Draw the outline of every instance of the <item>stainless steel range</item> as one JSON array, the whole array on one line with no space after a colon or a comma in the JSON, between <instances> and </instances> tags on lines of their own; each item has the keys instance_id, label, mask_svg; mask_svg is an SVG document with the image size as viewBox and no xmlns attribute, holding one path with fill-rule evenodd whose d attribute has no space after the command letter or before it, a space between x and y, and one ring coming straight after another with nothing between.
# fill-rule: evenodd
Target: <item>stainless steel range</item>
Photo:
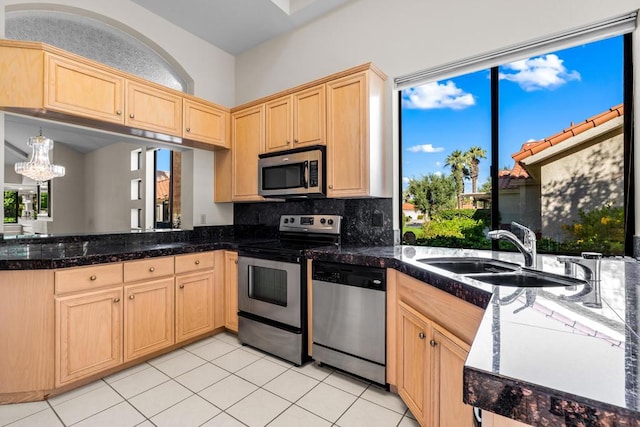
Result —
<instances>
[{"instance_id":1,"label":"stainless steel range","mask_svg":"<svg viewBox=\"0 0 640 427\"><path fill-rule=\"evenodd\" d=\"M307 295L306 288L307 278L304 260L304 249L340 244L340 233L341 217L334 215L283 215L280 220L280 240L257 242L240 246L238 262L238 293L239 322L238 337L242 343L255 347L301 366L307 358Z\"/></svg>"}]
</instances>

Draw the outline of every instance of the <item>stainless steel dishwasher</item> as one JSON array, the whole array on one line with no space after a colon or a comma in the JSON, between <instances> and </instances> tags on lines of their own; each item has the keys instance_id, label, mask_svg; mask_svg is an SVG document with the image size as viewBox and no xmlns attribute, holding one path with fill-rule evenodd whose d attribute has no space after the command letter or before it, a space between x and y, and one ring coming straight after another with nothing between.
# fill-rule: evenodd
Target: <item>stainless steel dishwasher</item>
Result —
<instances>
[{"instance_id":1,"label":"stainless steel dishwasher","mask_svg":"<svg viewBox=\"0 0 640 427\"><path fill-rule=\"evenodd\" d=\"M386 275L385 269L315 261L312 268L313 298L312 326L313 340L313 357L318 363L323 363L381 384L386 384Z\"/></svg>"}]
</instances>

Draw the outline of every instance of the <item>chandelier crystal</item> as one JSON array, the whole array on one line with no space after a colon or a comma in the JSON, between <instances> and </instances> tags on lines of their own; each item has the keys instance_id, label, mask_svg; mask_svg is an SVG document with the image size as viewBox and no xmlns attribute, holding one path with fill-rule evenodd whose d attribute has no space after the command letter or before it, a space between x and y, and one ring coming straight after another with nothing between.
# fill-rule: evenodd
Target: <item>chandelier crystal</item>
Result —
<instances>
[{"instance_id":1,"label":"chandelier crystal","mask_svg":"<svg viewBox=\"0 0 640 427\"><path fill-rule=\"evenodd\" d=\"M28 138L28 144L32 149L31 159L27 162L19 162L15 164L15 171L18 173L28 177L39 183L44 182L56 177L61 177L65 175L65 166L51 164L49 158L49 152L53 147L55 141L42 135L42 133L38 136Z\"/></svg>"}]
</instances>

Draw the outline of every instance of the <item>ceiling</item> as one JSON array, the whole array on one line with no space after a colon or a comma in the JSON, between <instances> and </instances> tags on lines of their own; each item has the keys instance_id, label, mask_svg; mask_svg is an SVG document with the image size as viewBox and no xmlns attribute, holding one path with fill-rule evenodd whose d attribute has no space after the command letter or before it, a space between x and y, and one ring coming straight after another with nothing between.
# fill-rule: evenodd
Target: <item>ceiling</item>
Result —
<instances>
[{"instance_id":1,"label":"ceiling","mask_svg":"<svg viewBox=\"0 0 640 427\"><path fill-rule=\"evenodd\" d=\"M283 33L290 31L328 13L338 7L354 0L185 0L181 1L169 0L131 0L134 2L178 26L233 55L237 55Z\"/></svg>"}]
</instances>

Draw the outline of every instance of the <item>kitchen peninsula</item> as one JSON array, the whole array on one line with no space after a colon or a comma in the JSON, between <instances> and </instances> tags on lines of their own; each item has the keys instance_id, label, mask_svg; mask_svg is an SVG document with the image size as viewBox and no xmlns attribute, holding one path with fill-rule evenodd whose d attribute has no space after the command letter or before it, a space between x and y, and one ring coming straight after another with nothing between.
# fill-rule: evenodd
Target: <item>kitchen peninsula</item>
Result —
<instances>
[{"instance_id":1,"label":"kitchen peninsula","mask_svg":"<svg viewBox=\"0 0 640 427\"><path fill-rule=\"evenodd\" d=\"M490 252L454 249L401 246L348 247L307 250L309 259L388 268L396 275L415 279L424 285L484 310L478 331L473 339L464 369L464 399L468 403L494 413L533 425L636 425L640 419L636 397L638 339L634 321L638 304L635 287L640 277L640 268L635 261L617 259L603 260L602 309L589 309L562 296L575 291L494 287L420 263L418 259L442 256L491 256ZM0 273L11 279L22 272L52 277L48 280L31 282L17 279L2 280L4 298L2 303L12 309L0 311L3 316L19 315L15 307L39 308L44 324L53 325L54 307L54 271L75 271L77 266L103 267L115 264L184 257L203 254L219 251L232 253L246 237L235 237L233 227L214 227L196 232L141 233L129 236L115 235L100 239L69 238L66 242L46 243L46 239L5 243L0 249ZM31 334L43 325L32 319L22 322L3 317L3 323L16 326L2 332L2 375L11 375L16 366L26 369L25 363L38 363L39 369L30 369L34 376L48 372L50 376L37 393L13 393L2 389L2 401L36 400L67 388L53 388L54 340L43 332ZM19 336L44 339L39 354L25 354L20 347L31 348L23 339L13 343ZM561 268L553 256L542 255L540 259L543 271ZM222 330L226 322L220 312L214 327L199 336L207 336ZM497 252L499 259L518 261L519 254ZM223 290L213 296L224 301L225 295ZM47 291L33 289L48 282ZM40 298L34 298L30 292L42 293ZM2 377L1 384L13 384ZM220 310L229 309L213 303Z\"/></svg>"}]
</instances>

